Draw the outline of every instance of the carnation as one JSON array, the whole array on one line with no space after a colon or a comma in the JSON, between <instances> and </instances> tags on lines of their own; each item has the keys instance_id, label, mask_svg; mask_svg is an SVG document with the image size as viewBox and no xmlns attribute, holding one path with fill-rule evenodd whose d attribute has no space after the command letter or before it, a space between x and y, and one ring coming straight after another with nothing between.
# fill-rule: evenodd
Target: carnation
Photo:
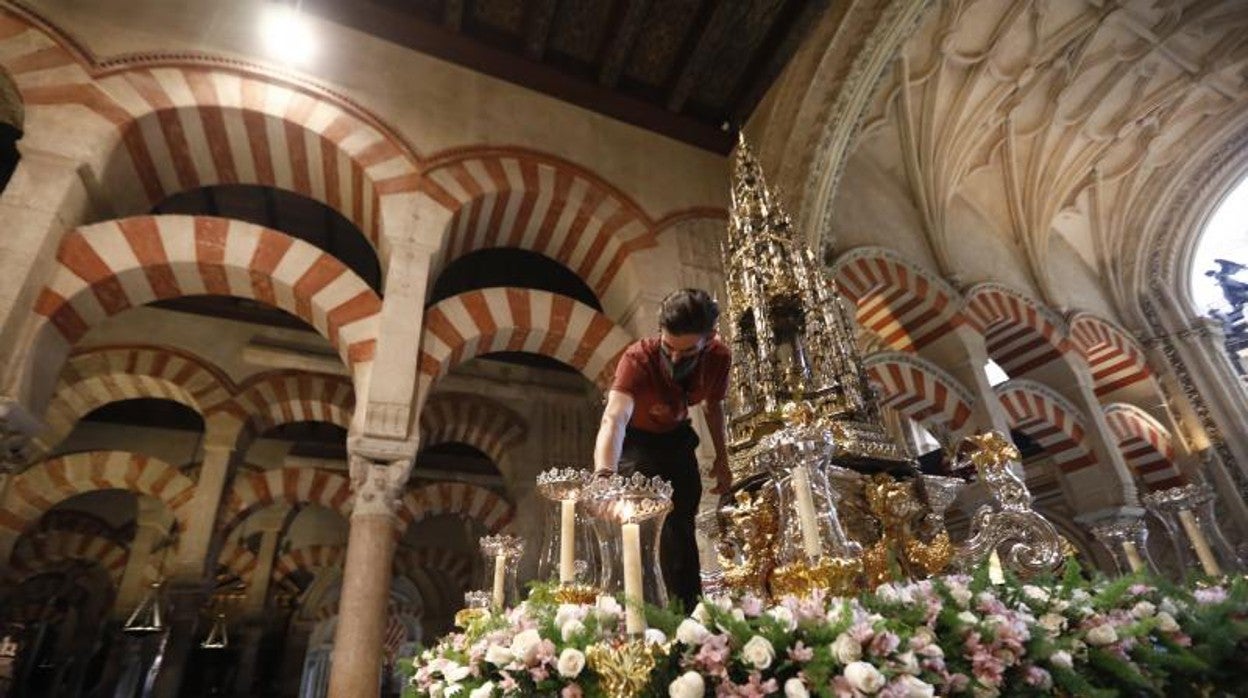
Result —
<instances>
[{"instance_id":1,"label":"carnation","mask_svg":"<svg viewBox=\"0 0 1248 698\"><path fill-rule=\"evenodd\" d=\"M903 675L895 680L893 684L897 689L897 695L907 698L932 698L935 694L935 687L915 676L907 675Z\"/></svg>"}]
</instances>

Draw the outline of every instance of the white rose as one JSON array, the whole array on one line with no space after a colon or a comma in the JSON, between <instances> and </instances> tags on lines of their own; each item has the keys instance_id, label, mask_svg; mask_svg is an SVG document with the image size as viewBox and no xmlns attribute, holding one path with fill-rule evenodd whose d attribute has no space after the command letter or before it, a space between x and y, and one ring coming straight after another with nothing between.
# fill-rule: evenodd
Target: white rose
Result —
<instances>
[{"instance_id":1,"label":"white rose","mask_svg":"<svg viewBox=\"0 0 1248 698\"><path fill-rule=\"evenodd\" d=\"M485 655L485 661L496 666L502 667L512 662L514 657L509 649L500 645L495 645L491 644L487 649Z\"/></svg>"},{"instance_id":2,"label":"white rose","mask_svg":"<svg viewBox=\"0 0 1248 698\"><path fill-rule=\"evenodd\" d=\"M704 625L710 622L710 613L704 602L699 602L691 614L691 617L700 623Z\"/></svg>"},{"instance_id":3,"label":"white rose","mask_svg":"<svg viewBox=\"0 0 1248 698\"><path fill-rule=\"evenodd\" d=\"M831 645L831 650L834 657L842 664L848 664L858 661L862 655L862 648L860 643L846 633L841 633Z\"/></svg>"},{"instance_id":4,"label":"white rose","mask_svg":"<svg viewBox=\"0 0 1248 698\"><path fill-rule=\"evenodd\" d=\"M969 603L972 597L972 595L969 589L963 586L957 586L949 588L949 594L958 605L965 608Z\"/></svg>"},{"instance_id":5,"label":"white rose","mask_svg":"<svg viewBox=\"0 0 1248 698\"><path fill-rule=\"evenodd\" d=\"M586 658L583 652L574 648L565 648L558 658L556 667L560 676L567 678L575 678L580 674L584 667L586 662Z\"/></svg>"},{"instance_id":6,"label":"white rose","mask_svg":"<svg viewBox=\"0 0 1248 698\"><path fill-rule=\"evenodd\" d=\"M905 674L918 675L921 671L916 655L913 651L907 651L897 656L896 661L898 664L898 670Z\"/></svg>"},{"instance_id":7,"label":"white rose","mask_svg":"<svg viewBox=\"0 0 1248 698\"><path fill-rule=\"evenodd\" d=\"M669 684L669 698L702 698L705 692L705 684L703 678L697 672L689 671L677 678Z\"/></svg>"},{"instance_id":8,"label":"white rose","mask_svg":"<svg viewBox=\"0 0 1248 698\"><path fill-rule=\"evenodd\" d=\"M1066 620L1062 615L1054 613L1046 613L1038 619L1038 623L1047 631L1051 634L1057 634L1066 626Z\"/></svg>"},{"instance_id":9,"label":"white rose","mask_svg":"<svg viewBox=\"0 0 1248 698\"><path fill-rule=\"evenodd\" d=\"M531 663L535 656L538 647L542 639L539 633L536 629L528 629L521 632L514 636L510 647L510 651L514 658L526 664Z\"/></svg>"},{"instance_id":10,"label":"white rose","mask_svg":"<svg viewBox=\"0 0 1248 698\"><path fill-rule=\"evenodd\" d=\"M1041 588L1034 585L1024 585L1022 589L1024 596L1031 601L1040 604L1046 604L1050 598L1049 592Z\"/></svg>"},{"instance_id":11,"label":"white rose","mask_svg":"<svg viewBox=\"0 0 1248 698\"><path fill-rule=\"evenodd\" d=\"M585 614L583 607L575 604L561 604L557 610L555 617L555 625L562 627L572 620L582 620Z\"/></svg>"},{"instance_id":12,"label":"white rose","mask_svg":"<svg viewBox=\"0 0 1248 698\"><path fill-rule=\"evenodd\" d=\"M471 674L471 667L460 665L455 662L449 662L442 670L442 674L445 680L449 684L456 684L466 678Z\"/></svg>"},{"instance_id":13,"label":"white rose","mask_svg":"<svg viewBox=\"0 0 1248 698\"><path fill-rule=\"evenodd\" d=\"M662 631L656 628L649 628L644 631L644 640L646 644L657 645L661 645L667 643L667 637Z\"/></svg>"},{"instance_id":14,"label":"white rose","mask_svg":"<svg viewBox=\"0 0 1248 698\"><path fill-rule=\"evenodd\" d=\"M1180 626L1172 615L1166 611L1162 611L1157 614L1157 627L1159 631L1170 633L1180 631Z\"/></svg>"},{"instance_id":15,"label":"white rose","mask_svg":"<svg viewBox=\"0 0 1248 698\"><path fill-rule=\"evenodd\" d=\"M584 624L579 620L573 618L564 623L561 628L561 637L564 642L568 642L577 634L584 632L585 628Z\"/></svg>"},{"instance_id":16,"label":"white rose","mask_svg":"<svg viewBox=\"0 0 1248 698\"><path fill-rule=\"evenodd\" d=\"M980 619L971 611L962 611L957 615L957 619L966 624L976 624Z\"/></svg>"},{"instance_id":17,"label":"white rose","mask_svg":"<svg viewBox=\"0 0 1248 698\"><path fill-rule=\"evenodd\" d=\"M1142 619L1152 616L1156 613L1156 606L1150 602L1146 601L1140 601L1133 607L1131 612L1134 617Z\"/></svg>"},{"instance_id":18,"label":"white rose","mask_svg":"<svg viewBox=\"0 0 1248 698\"><path fill-rule=\"evenodd\" d=\"M691 646L697 646L702 644L710 634L706 627L696 620L689 618L682 621L676 631L676 639L683 644Z\"/></svg>"},{"instance_id":19,"label":"white rose","mask_svg":"<svg viewBox=\"0 0 1248 698\"><path fill-rule=\"evenodd\" d=\"M845 668L844 675L846 679L853 688L864 693L877 693L885 684L887 679L872 664L860 661L850 662Z\"/></svg>"},{"instance_id":20,"label":"white rose","mask_svg":"<svg viewBox=\"0 0 1248 698\"><path fill-rule=\"evenodd\" d=\"M775 653L773 646L768 640L755 634L742 648L741 655L744 662L753 666L757 669L765 669L769 667L774 659Z\"/></svg>"},{"instance_id":21,"label":"white rose","mask_svg":"<svg viewBox=\"0 0 1248 698\"><path fill-rule=\"evenodd\" d=\"M937 642L934 632L926 626L919 626L912 635L911 642L913 645L926 646Z\"/></svg>"},{"instance_id":22,"label":"white rose","mask_svg":"<svg viewBox=\"0 0 1248 698\"><path fill-rule=\"evenodd\" d=\"M494 691L494 683L487 681L484 685L472 690L469 694L469 698L492 698Z\"/></svg>"},{"instance_id":23,"label":"white rose","mask_svg":"<svg viewBox=\"0 0 1248 698\"><path fill-rule=\"evenodd\" d=\"M975 686L972 690L972 695L976 698L997 698L1000 694L1000 690L994 687L982 686Z\"/></svg>"},{"instance_id":24,"label":"white rose","mask_svg":"<svg viewBox=\"0 0 1248 698\"><path fill-rule=\"evenodd\" d=\"M1069 652L1062 650L1053 653L1050 657L1049 661L1053 666L1067 669L1071 669L1073 665L1073 660Z\"/></svg>"},{"instance_id":25,"label":"white rose","mask_svg":"<svg viewBox=\"0 0 1248 698\"><path fill-rule=\"evenodd\" d=\"M1100 646L1108 645L1118 641L1118 637L1115 629L1110 624L1103 624L1092 628L1086 633L1086 638L1088 643L1093 645Z\"/></svg>"},{"instance_id":26,"label":"white rose","mask_svg":"<svg viewBox=\"0 0 1248 698\"><path fill-rule=\"evenodd\" d=\"M895 684L906 698L932 698L935 693L934 686L914 676L908 675L903 675L896 680Z\"/></svg>"},{"instance_id":27,"label":"white rose","mask_svg":"<svg viewBox=\"0 0 1248 698\"><path fill-rule=\"evenodd\" d=\"M599 618L609 620L619 617L622 613L623 609L619 602L611 595L603 594L598 597L595 607L596 612Z\"/></svg>"},{"instance_id":28,"label":"white rose","mask_svg":"<svg viewBox=\"0 0 1248 698\"><path fill-rule=\"evenodd\" d=\"M785 698L809 698L809 693L801 679L795 677L787 680L784 685L784 692Z\"/></svg>"},{"instance_id":29,"label":"white rose","mask_svg":"<svg viewBox=\"0 0 1248 698\"><path fill-rule=\"evenodd\" d=\"M767 614L776 620L787 631L793 631L796 627L797 623L793 613L787 606L777 606L770 609Z\"/></svg>"}]
</instances>

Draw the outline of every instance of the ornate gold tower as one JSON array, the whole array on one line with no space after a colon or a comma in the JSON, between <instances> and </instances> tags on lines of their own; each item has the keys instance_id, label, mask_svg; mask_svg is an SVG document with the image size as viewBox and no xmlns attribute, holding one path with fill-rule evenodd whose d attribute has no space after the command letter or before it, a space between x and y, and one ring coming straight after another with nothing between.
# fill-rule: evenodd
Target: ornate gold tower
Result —
<instances>
[{"instance_id":1,"label":"ornate gold tower","mask_svg":"<svg viewBox=\"0 0 1248 698\"><path fill-rule=\"evenodd\" d=\"M796 238L788 215L767 187L760 166L742 138L736 150L732 190L732 214L723 251L727 287L726 322L734 357L729 404L730 459L735 483L743 483L766 471L758 453L768 447L759 440L787 426L814 426L831 434L831 463L861 472L913 472L913 464L885 432L856 346L854 325L833 282L822 272L809 248Z\"/></svg>"}]
</instances>

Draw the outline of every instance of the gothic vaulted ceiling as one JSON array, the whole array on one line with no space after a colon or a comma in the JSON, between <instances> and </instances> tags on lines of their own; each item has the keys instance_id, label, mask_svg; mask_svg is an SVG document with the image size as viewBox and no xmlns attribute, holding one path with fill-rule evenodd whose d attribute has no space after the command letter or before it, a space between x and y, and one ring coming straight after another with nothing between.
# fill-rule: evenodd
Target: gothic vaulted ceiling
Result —
<instances>
[{"instance_id":1,"label":"gothic vaulted ceiling","mask_svg":"<svg viewBox=\"0 0 1248 698\"><path fill-rule=\"evenodd\" d=\"M734 142L721 124L742 125L798 45L805 31L830 4L830 0L306 0L303 7L322 16L368 33L702 147L726 153Z\"/></svg>"},{"instance_id":2,"label":"gothic vaulted ceiling","mask_svg":"<svg viewBox=\"0 0 1248 698\"><path fill-rule=\"evenodd\" d=\"M1238 0L1105 2L1064 0L1002 2L950 0L933 4L879 88L873 113L864 127L863 142L906 181L934 258L943 275L956 279L957 229L971 214L1008 237L1020 249L1039 293L1059 307L1062 299L1049 274L1053 245L1059 236L1102 275L1117 303L1126 306L1150 271L1149 258L1157 244L1145 238L1158 216L1157 204L1170 196L1177 183L1208 165L1211 150L1248 132L1248 3Z\"/></svg>"}]
</instances>

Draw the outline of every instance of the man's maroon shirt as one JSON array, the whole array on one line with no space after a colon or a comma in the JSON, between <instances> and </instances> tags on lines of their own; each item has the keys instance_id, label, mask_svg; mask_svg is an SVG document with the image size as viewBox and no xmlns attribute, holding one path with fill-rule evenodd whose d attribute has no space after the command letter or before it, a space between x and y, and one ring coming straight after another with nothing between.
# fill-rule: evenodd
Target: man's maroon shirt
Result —
<instances>
[{"instance_id":1,"label":"man's maroon shirt","mask_svg":"<svg viewBox=\"0 0 1248 698\"><path fill-rule=\"evenodd\" d=\"M658 337L649 337L638 341L628 347L617 365L612 389L629 394L634 400L634 407L629 426L646 432L663 433L672 431L688 418L688 407L704 401L715 402L723 400L727 392L731 362L731 350L717 338L712 338L702 352L697 365L683 383L688 391L676 381L664 364Z\"/></svg>"}]
</instances>

